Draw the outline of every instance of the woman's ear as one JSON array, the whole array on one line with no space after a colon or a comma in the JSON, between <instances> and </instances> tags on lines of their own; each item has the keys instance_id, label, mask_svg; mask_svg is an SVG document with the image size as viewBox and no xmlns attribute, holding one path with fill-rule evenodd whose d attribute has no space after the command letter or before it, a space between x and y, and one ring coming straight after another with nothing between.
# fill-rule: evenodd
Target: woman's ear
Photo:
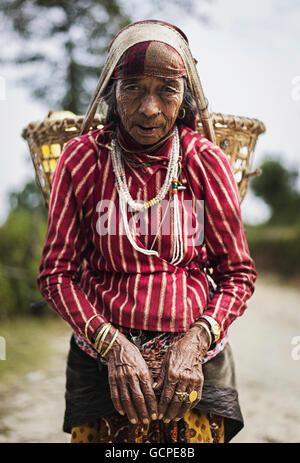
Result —
<instances>
[{"instance_id":1,"label":"woman's ear","mask_svg":"<svg viewBox=\"0 0 300 463\"><path fill-rule=\"evenodd\" d=\"M177 117L182 120L183 119L185 118L186 114L186 109L183 107L182 106L179 110L178 115Z\"/></svg>"}]
</instances>

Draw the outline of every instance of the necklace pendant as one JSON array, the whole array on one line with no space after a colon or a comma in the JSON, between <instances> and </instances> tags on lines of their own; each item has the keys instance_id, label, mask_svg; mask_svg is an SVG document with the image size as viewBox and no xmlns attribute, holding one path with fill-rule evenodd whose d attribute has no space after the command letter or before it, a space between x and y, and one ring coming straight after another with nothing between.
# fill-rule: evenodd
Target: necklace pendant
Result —
<instances>
[{"instance_id":1,"label":"necklace pendant","mask_svg":"<svg viewBox=\"0 0 300 463\"><path fill-rule=\"evenodd\" d=\"M182 183L182 166L181 159L179 159L178 162L178 174L177 187L178 191L182 191L187 189L186 188Z\"/></svg>"},{"instance_id":2,"label":"necklace pendant","mask_svg":"<svg viewBox=\"0 0 300 463\"><path fill-rule=\"evenodd\" d=\"M172 191L173 195L177 194L178 190L177 192L178 186L178 179L174 177L172 180Z\"/></svg>"}]
</instances>

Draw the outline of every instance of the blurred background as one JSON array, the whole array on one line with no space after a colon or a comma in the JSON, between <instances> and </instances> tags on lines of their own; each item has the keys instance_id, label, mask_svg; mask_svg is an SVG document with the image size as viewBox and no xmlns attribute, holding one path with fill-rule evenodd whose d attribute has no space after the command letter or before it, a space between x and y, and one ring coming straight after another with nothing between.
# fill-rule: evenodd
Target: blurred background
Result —
<instances>
[{"instance_id":1,"label":"blurred background","mask_svg":"<svg viewBox=\"0 0 300 463\"><path fill-rule=\"evenodd\" d=\"M0 442L67 442L69 437L61 432L64 402L64 376L70 329L42 301L35 283L47 224L47 212L35 180L35 175L27 144L21 136L23 128L33 121L42 120L51 111L68 110L78 114L84 114L97 82L110 40L120 28L131 22L144 19L160 19L176 24L187 34L211 111L256 118L264 122L267 133L260 135L252 160L252 168L262 168L262 175L252 179L250 189L241 206L249 247L259 273L256 290L243 317L231 326L231 342L235 353L240 397L246 426L232 442L300 442L300 408L297 392L300 376L300 155L299 139L300 107L300 4L298 0L168 0L161 2L154 0L81 0L74 2L70 0L1 0L0 9L0 118L1 156L0 183Z\"/></svg>"}]
</instances>

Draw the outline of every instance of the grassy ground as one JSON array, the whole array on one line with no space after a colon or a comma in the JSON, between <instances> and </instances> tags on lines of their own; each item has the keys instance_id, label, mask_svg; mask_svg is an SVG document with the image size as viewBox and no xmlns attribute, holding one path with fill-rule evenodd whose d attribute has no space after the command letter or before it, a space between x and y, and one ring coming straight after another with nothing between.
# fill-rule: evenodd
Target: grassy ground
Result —
<instances>
[{"instance_id":1,"label":"grassy ground","mask_svg":"<svg viewBox=\"0 0 300 463\"><path fill-rule=\"evenodd\" d=\"M49 354L49 348L51 351L51 339L56 336L66 334L71 331L66 322L55 316L51 317L30 317L16 318L4 322L0 322L0 335L5 341L5 348L6 360L0 360L0 385L15 383L20 377L28 372L39 368L46 362Z\"/></svg>"}]
</instances>

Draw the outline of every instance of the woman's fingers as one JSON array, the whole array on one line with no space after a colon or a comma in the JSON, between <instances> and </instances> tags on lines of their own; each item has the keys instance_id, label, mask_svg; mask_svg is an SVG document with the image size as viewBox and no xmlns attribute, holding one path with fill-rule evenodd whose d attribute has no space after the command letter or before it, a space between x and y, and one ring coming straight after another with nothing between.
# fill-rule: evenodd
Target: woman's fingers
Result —
<instances>
[{"instance_id":1,"label":"woman's fingers","mask_svg":"<svg viewBox=\"0 0 300 463\"><path fill-rule=\"evenodd\" d=\"M198 400L192 403L183 403L178 411L177 410L176 417L174 417L174 420L177 421L185 416L188 411L192 409L199 403L200 399L199 400L197 399ZM198 395L201 399L201 390L198 394Z\"/></svg>"},{"instance_id":2,"label":"woman's fingers","mask_svg":"<svg viewBox=\"0 0 300 463\"><path fill-rule=\"evenodd\" d=\"M132 395L131 397L131 392L129 391L127 379L127 378L123 375L119 377L119 382L120 400L122 407L129 420L132 424L137 424L139 420L139 418L134 405Z\"/></svg>"},{"instance_id":3,"label":"woman's fingers","mask_svg":"<svg viewBox=\"0 0 300 463\"><path fill-rule=\"evenodd\" d=\"M141 381L141 388L145 401L150 419L151 420L156 420L158 417L158 409L156 397L153 390L152 385L151 387L152 382L146 381Z\"/></svg>"},{"instance_id":4,"label":"woman's fingers","mask_svg":"<svg viewBox=\"0 0 300 463\"><path fill-rule=\"evenodd\" d=\"M164 410L165 410L164 405L168 405L164 402L165 392L166 394L165 385L165 379L167 375L168 369L168 364L169 354L167 353L162 363L160 373L156 383L155 384L153 388L153 389L159 393L161 391L159 404L158 407L158 419L162 419L163 418ZM172 391L169 391L169 397L172 393ZM168 390L167 393L168 395Z\"/></svg>"},{"instance_id":5,"label":"woman's fingers","mask_svg":"<svg viewBox=\"0 0 300 463\"><path fill-rule=\"evenodd\" d=\"M204 380L202 372L197 371L196 370L197 374L186 374L178 383L174 395L173 399L168 408L166 414L166 418L172 420L178 418L183 418L183 416L199 402L201 398L203 382ZM186 397L188 396L186 394L190 395L193 391L192 397ZM191 403L190 398L193 399Z\"/></svg>"},{"instance_id":6,"label":"woman's fingers","mask_svg":"<svg viewBox=\"0 0 300 463\"><path fill-rule=\"evenodd\" d=\"M129 386L132 404L132 406L135 410L137 418L140 423L147 424L150 422L150 418L147 407L146 402L146 398L143 393L139 379L136 377L130 377L129 380Z\"/></svg>"},{"instance_id":7,"label":"woman's fingers","mask_svg":"<svg viewBox=\"0 0 300 463\"><path fill-rule=\"evenodd\" d=\"M109 377L109 383L110 389L111 399L116 410L122 415L126 414L121 404L121 400L117 383L115 374L112 374L109 369L108 375Z\"/></svg>"},{"instance_id":8,"label":"woman's fingers","mask_svg":"<svg viewBox=\"0 0 300 463\"><path fill-rule=\"evenodd\" d=\"M195 406L200 401L203 382L203 373L196 368L193 373L189 369L185 371L175 371L170 367L167 372L164 385L160 399L159 406L159 419L163 419L166 423L177 418L182 418L187 411ZM191 403L188 397L186 400L186 394L190 394L192 391L196 391L196 398L192 397L193 401Z\"/></svg>"},{"instance_id":9,"label":"woman's fingers","mask_svg":"<svg viewBox=\"0 0 300 463\"><path fill-rule=\"evenodd\" d=\"M156 382L153 388L154 390L158 390L158 391L163 389L164 382L168 364L167 362L168 354L165 359L164 359L162 363L160 372L159 377Z\"/></svg>"},{"instance_id":10,"label":"woman's fingers","mask_svg":"<svg viewBox=\"0 0 300 463\"><path fill-rule=\"evenodd\" d=\"M166 407L164 413L164 422L168 422L177 417L178 413L182 406L179 395L175 393L178 392L186 392L187 389L190 381L188 376L180 379L172 390L173 394ZM162 400L164 400L163 397Z\"/></svg>"},{"instance_id":11,"label":"woman's fingers","mask_svg":"<svg viewBox=\"0 0 300 463\"><path fill-rule=\"evenodd\" d=\"M176 380L175 382L171 381L165 381L163 389L160 398L158 410L159 418L160 419L166 418L165 414L172 399L173 398L176 386Z\"/></svg>"},{"instance_id":12,"label":"woman's fingers","mask_svg":"<svg viewBox=\"0 0 300 463\"><path fill-rule=\"evenodd\" d=\"M112 401L117 411L121 414L126 414L129 420L133 424L142 423L147 424L152 420L157 419L158 412L156 398L152 386L152 378L143 372L139 376L133 373L132 369L127 370L126 367L121 367L109 374L109 381Z\"/></svg>"},{"instance_id":13,"label":"woman's fingers","mask_svg":"<svg viewBox=\"0 0 300 463\"><path fill-rule=\"evenodd\" d=\"M109 370L109 381L111 396L112 401L116 410L122 415L126 414L129 420L134 424L138 422L138 417L133 404L132 401L131 395L128 388L128 375L124 367L118 367L112 366Z\"/></svg>"},{"instance_id":14,"label":"woman's fingers","mask_svg":"<svg viewBox=\"0 0 300 463\"><path fill-rule=\"evenodd\" d=\"M156 398L154 392L152 388L152 379L150 375L143 372L139 377L137 376L128 377L128 383L131 399L131 403L130 407L134 408L137 417L139 422L144 424L148 424L152 420L157 420L158 412Z\"/></svg>"}]
</instances>

